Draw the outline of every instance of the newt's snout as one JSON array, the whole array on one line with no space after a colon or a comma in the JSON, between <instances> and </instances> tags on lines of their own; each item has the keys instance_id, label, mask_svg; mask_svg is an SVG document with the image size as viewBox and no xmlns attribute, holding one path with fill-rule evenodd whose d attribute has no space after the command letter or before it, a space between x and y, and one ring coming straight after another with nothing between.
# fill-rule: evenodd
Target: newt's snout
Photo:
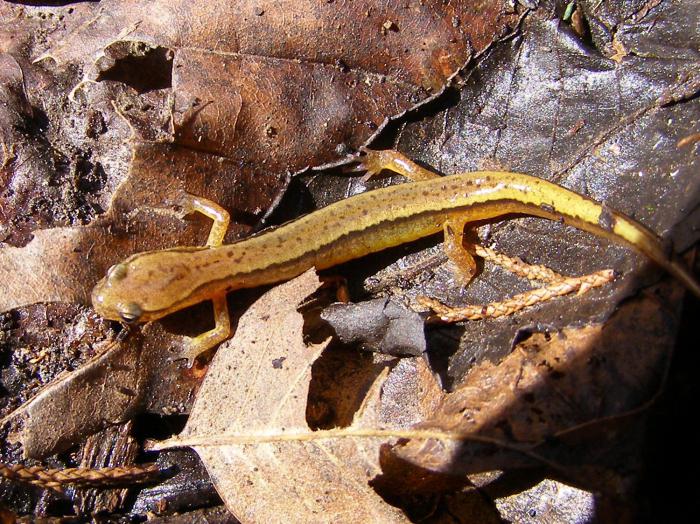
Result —
<instances>
[{"instance_id":1,"label":"newt's snout","mask_svg":"<svg viewBox=\"0 0 700 524\"><path fill-rule=\"evenodd\" d=\"M127 263L121 263L113 266L108 270L107 275L98 282L92 290L91 299L94 308L98 314L106 319L120 321L129 324L138 322L142 319L143 311L142 307L137 303L123 296L124 287L123 282L127 276L128 268Z\"/></svg>"}]
</instances>

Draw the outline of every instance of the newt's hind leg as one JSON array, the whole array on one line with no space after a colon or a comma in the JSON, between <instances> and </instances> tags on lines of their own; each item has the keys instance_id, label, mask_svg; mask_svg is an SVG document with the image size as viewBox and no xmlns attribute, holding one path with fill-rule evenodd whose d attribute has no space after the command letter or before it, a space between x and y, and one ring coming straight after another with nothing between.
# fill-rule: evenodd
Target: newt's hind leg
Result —
<instances>
[{"instance_id":1,"label":"newt's hind leg","mask_svg":"<svg viewBox=\"0 0 700 524\"><path fill-rule=\"evenodd\" d=\"M420 166L399 152L392 150L371 150L366 148L362 150L363 155L358 158L357 164L350 169L350 171L365 171L364 181L368 179L384 170L388 170L401 175L415 182L440 178L440 175Z\"/></svg>"},{"instance_id":2,"label":"newt's hind leg","mask_svg":"<svg viewBox=\"0 0 700 524\"><path fill-rule=\"evenodd\" d=\"M206 245L210 247L216 247L221 245L230 223L230 214L223 208L214 202L210 200L183 192L177 199L177 204L180 208L178 215L181 217L197 212L207 217L212 219L213 223L207 240Z\"/></svg>"},{"instance_id":3,"label":"newt's hind leg","mask_svg":"<svg viewBox=\"0 0 700 524\"><path fill-rule=\"evenodd\" d=\"M197 356L225 340L230 337L231 331L230 320L226 295L223 294L212 298L213 307L214 313L215 327L212 329L192 338L186 337L185 342L185 346L180 354L177 358L185 358L188 362L188 367L191 367Z\"/></svg>"},{"instance_id":4,"label":"newt's hind leg","mask_svg":"<svg viewBox=\"0 0 700 524\"><path fill-rule=\"evenodd\" d=\"M364 149L363 153L353 171L367 171L366 178L374 176L383 170L389 170L401 175L415 182L440 178L440 175L420 166L397 151L389 150L376 150ZM452 216L443 224L444 238L444 251L455 267L457 279L461 286L467 285L476 274L477 266L473 255L474 249L472 244L465 241L465 229L467 221L459 218L459 216Z\"/></svg>"},{"instance_id":5,"label":"newt's hind leg","mask_svg":"<svg viewBox=\"0 0 700 524\"><path fill-rule=\"evenodd\" d=\"M508 299L483 306L469 306L465 308L450 308L433 299L423 297L418 301L432 309L440 320L451 322L468 319L496 318L500 316L512 314L526 307L549 300L555 297L574 292L581 294L592 288L601 286L611 281L614 275L609 269L581 277L565 277L544 266L528 264L517 258L508 257L473 243L465 238L464 230L468 223L457 216L450 216L443 226L444 234L444 251L456 267L458 283L465 285L472 279L476 271L475 254L529 280L545 282L546 285ZM353 171L367 171L366 179L384 170L388 170L404 176L415 182L439 178L440 175L420 166L397 151L387 150L376 151L365 149Z\"/></svg>"},{"instance_id":6,"label":"newt's hind leg","mask_svg":"<svg viewBox=\"0 0 700 524\"><path fill-rule=\"evenodd\" d=\"M455 267L455 274L457 282L461 287L465 286L472 280L476 273L477 269L477 265L473 255L473 245L470 251L465 244L465 233L466 221L458 218L450 218L443 224L444 238L443 250Z\"/></svg>"}]
</instances>

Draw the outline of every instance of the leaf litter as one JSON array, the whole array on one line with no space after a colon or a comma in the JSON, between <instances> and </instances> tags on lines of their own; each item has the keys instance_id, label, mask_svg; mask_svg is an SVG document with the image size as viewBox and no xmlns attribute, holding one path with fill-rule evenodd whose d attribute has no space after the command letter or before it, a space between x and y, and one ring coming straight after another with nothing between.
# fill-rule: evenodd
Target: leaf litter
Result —
<instances>
[{"instance_id":1,"label":"leaf litter","mask_svg":"<svg viewBox=\"0 0 700 524\"><path fill-rule=\"evenodd\" d=\"M83 78L74 78L69 99L47 104L58 129L70 133L71 147L94 152L87 160L105 172L101 190L113 193L99 198L107 212L88 226L32 231L34 239L24 252L8 249L0 251L0 277L13 286L0 311L32 303L62 300L85 302L91 286L108 266L132 252L172 245L174 237L182 246L196 244L198 236L151 211L182 190L207 196L239 214L229 237L249 232L285 185L285 174L341 161L371 139L386 122L440 92L471 56L516 19L514 14L502 13L497 3L485 4L475 11L462 6L408 7L399 2L370 2L364 11L351 4L320 4L314 14L287 13L283 3L247 2L234 7L228 2L216 2L200 17L192 15L190 2L107 1L92 10L80 10L72 15L73 31L50 34L42 44L46 50L29 63L24 58L15 69L23 74L29 98L44 96L35 78L39 71L48 76L62 74L67 66L78 66ZM5 161L17 188L4 207L10 216L26 206L17 195L43 191L21 180L21 162ZM148 70L165 78L159 83L143 86L132 63L149 57ZM388 34L363 28L380 27L389 13L398 30ZM27 148L19 136L10 145L16 146L15 159L21 160ZM27 240L26 226L13 226L6 233ZM55 149L64 149L64 137L49 135ZM72 118L84 125L83 134L63 122ZM117 149L127 164L112 161ZM44 264L25 265L23 261L45 260ZM12 101L22 112L22 97Z\"/></svg>"},{"instance_id":2,"label":"leaf litter","mask_svg":"<svg viewBox=\"0 0 700 524\"><path fill-rule=\"evenodd\" d=\"M377 376L349 426L312 431L306 418L312 367L329 341L309 346L304 340L302 315L298 310L299 303L320 286L311 270L300 278L270 290L243 315L234 338L219 349L200 389L184 431L179 435L150 447L159 450L190 445L199 454L228 508L243 522L260 522L271 518L296 519L313 522L404 521L401 513L377 494L398 495L450 492L468 485L470 474L523 467L548 467L553 474L587 488L625 491L629 478L617 470L632 451L619 447L619 437L636 427L628 419L651 401L645 384L635 387L637 368L657 369L659 389L667 366L665 325L672 317L649 313L658 310L654 299L647 298L628 303L609 323L568 329L549 335L534 335L517 346L512 354L499 364L485 363L475 366L458 388L445 394L421 358L406 359L387 374L388 368ZM642 318L648 320L644 327L647 345L632 369L600 366L605 359L633 351L637 343L626 338L628 324L639 326ZM601 424L619 436L607 444L597 443L597 461L580 462L580 451L591 445L591 428ZM605 393L594 400L586 396L591 387ZM600 340L594 349L589 346L593 339Z\"/></svg>"},{"instance_id":3,"label":"leaf litter","mask_svg":"<svg viewBox=\"0 0 700 524\"><path fill-rule=\"evenodd\" d=\"M373 428L379 386L375 385L358 411L351 427L333 432L312 432L305 417L312 366L329 341L307 346L303 339L303 317L297 310L298 304L321 285L313 270L266 293L241 317L235 337L219 349L202 384L186 426L181 434L167 441L158 443L151 449L165 449L175 446L192 446L205 464L227 507L243 522L260 522L286 520L310 522L408 522L402 512L383 501L367 483L379 472L377 439L351 437L355 428ZM280 367L272 363L284 359Z\"/></svg>"},{"instance_id":4,"label":"leaf litter","mask_svg":"<svg viewBox=\"0 0 700 524\"><path fill-rule=\"evenodd\" d=\"M149 231L149 233L137 238L132 245L126 247L124 252L129 252L129 249L137 250L142 249L146 249L150 242L160 245L160 242L172 244L172 238L180 238L183 242L187 242L186 238L194 238L198 231L201 232L202 229L201 224L195 224L195 226L200 226L199 229L190 233L184 233L180 236L181 229L176 220L170 221L164 231L162 229L163 225L159 221L163 215L153 212L151 207L157 207L161 204L162 200L154 200L152 204L139 204L139 201L137 197L135 206L133 201L129 203L129 200L124 200L125 205L121 212L122 213L128 215L128 221L124 222L122 228L119 227L120 222L116 222L117 226L115 230L124 233L128 232L131 236L132 235L139 230L133 226L140 220L142 220L152 225L154 229L148 230L148 224L145 225L143 231ZM201 121L197 120L197 118L189 118L188 112L195 114L199 113L198 112L195 105L197 96L195 88L195 94L186 93L180 99L177 109L178 118L181 118L176 127L175 136L180 138L175 139L176 144L178 139L181 139L183 144L186 143L190 145L198 143L202 143L206 146L205 151L198 151L204 154L208 154L212 151L222 154L223 149L221 144L227 145L231 141L227 142L231 135L230 128L227 131L224 127L223 140L216 141L208 135L199 134L203 126ZM137 161L141 160L144 166L155 160L163 159L166 153L172 152L172 146L163 146L163 144L148 144L145 146L139 143L141 141L146 137L154 136L158 133L154 133L151 129L143 129L143 126L139 126L140 121L133 113L133 109L128 109L129 102L127 100L126 104L121 102L117 104L118 112L127 119L132 127L132 132L136 138L131 142L136 148L143 147L146 149L150 146L152 153L147 153L143 155L143 159L138 157L143 153L141 151L133 156L134 160ZM58 294L59 296L63 296L63 300L72 300L81 295L80 286L82 285L85 289L89 289L91 275L85 274L81 274L71 278L73 282L63 288L56 288L61 290ZM448 464L455 456L459 457L454 462L459 472L460 471L471 471L479 468L469 461L460 460L459 450L455 453L454 447L448 447L448 450L445 455L438 453L435 455L440 461L440 467L437 468L443 475L446 471L450 471L449 466L447 470L442 466ZM78 250L74 259L70 259L66 265L67 268L71 267L75 267L76 264L80 264L85 257L89 258L96 252L95 250L101 248L101 243L104 244L104 237L97 236L97 241L93 241L86 243L87 250ZM29 257L30 251L23 252L26 257L22 258L22 254L18 252L14 260L15 266L10 269L17 269L17 267L27 267L27 272L18 276L17 280L20 281L28 276L31 278L34 275L33 270L40 271L44 268L31 266L29 262ZM425 462L429 460L432 455L413 455L408 451L405 456L402 456L401 452L404 448L402 442L402 446L397 448L398 451L391 450L391 454L396 454L401 461L406 460L406 462L414 461L421 468L426 466ZM449 403L445 401L445 403L441 409L437 412L436 417L437 420L433 420L429 423L440 423L447 424L449 420L450 409L457 409L455 406L449 409L444 406L449 406ZM117 64L121 59L118 55L120 51L110 35L108 39L109 44L104 47L106 54L115 53L116 61ZM39 284L43 285L43 282L51 282L50 275L45 273L41 278L35 281L27 280L30 285L26 286L28 288L35 288L30 290L36 294ZM236 97L232 97L231 101L225 103L230 103L231 108L229 113L233 118L232 122L236 122L236 120L240 114L240 104L236 101ZM46 294L44 297L32 295L30 293L29 298L22 298L27 304L34 300L39 301L46 300ZM515 456L511 455L510 458L511 462L508 462L509 458L506 458L504 463L512 465L517 464L515 458L522 460L522 455L515 453ZM528 442L528 446L531 446L533 442L538 443L542 437L542 434L538 435L529 435L532 438L532 442L528 437L524 439ZM102 259L98 256L90 260L98 265L102 264L105 268L111 263L107 260L102 261ZM502 425L495 430L498 439L503 438L503 431L508 428L508 425ZM81 91L76 93L78 96L78 100L90 90L87 87L81 86ZM187 180L191 172L185 167L183 167L182 172L183 176L178 180L178 184L183 177ZM599 331L594 330L585 333L594 340L599 336ZM49 238L43 241L44 247L46 250L55 247L51 245L52 240ZM76 243L64 243L60 242L56 244L62 246L67 245L70 249L65 250L68 252L75 248ZM503 132L504 134L509 132L509 130L517 129L517 126L514 126L512 121L509 126L503 128ZM536 146L531 149L534 156L539 154L543 158L547 158L547 155L542 155ZM668 330L665 335L669 337L669 332L673 332L673 321L665 325ZM586 135L581 133L572 133L569 138L580 139L583 135L584 139ZM167 160L164 160L162 164L157 164L161 170L165 167L166 172L169 169ZM111 82L108 80L97 82L99 83L94 85L103 88ZM451 398L453 398L456 405L461 409L465 407L464 405L460 405L458 401L460 399L459 395ZM108 68L97 74L102 74L110 72L114 66L110 65L108 60ZM593 442L598 442L598 435L594 430L591 436ZM489 144L488 140L483 141L477 140L473 140L473 144ZM529 162L533 159L528 158L528 155L522 155L522 162ZM176 164L181 152L182 151L176 149L176 153L174 157ZM485 371L483 377L485 384L489 384L487 378L490 374ZM565 456L557 462L559 465L568 463ZM584 134L590 127L591 123L590 121L583 126ZM203 62L197 62L195 54L188 57L192 59L192 63L197 63L201 64ZM183 49L181 54L183 59L188 56L187 54L188 50L187 49ZM204 162L206 166L203 170L207 170L211 168L213 163ZM120 250L121 246L116 243L110 247L116 250ZM644 405L644 402L633 404L624 404L629 408L635 405ZM224 60L218 63L222 68L228 66ZM456 146L447 142L447 149L454 149ZM604 418L600 420L600 424L604 426L608 420ZM126 183L122 189L126 189L128 193L130 183ZM214 177L217 179L226 177L226 171L220 176ZM203 183L205 185L212 180L205 177ZM153 42L156 47L152 48L157 50L157 46L162 44L162 42ZM52 282L51 285L59 286L63 283L56 281L58 282ZM157 184L158 178L154 175L152 178L155 184ZM488 118L490 114L488 110L484 111L484 115ZM406 448L410 451L412 443L406 444ZM524 72L530 69L529 67L521 66ZM527 230L527 238L531 238L531 231ZM569 334L567 340L570 339L577 338L573 335ZM56 263L59 264L61 263L60 257L56 257ZM440 160L431 163L438 165L442 164ZM267 136L268 139L274 138L274 132L270 131L273 136ZM498 365L491 370L492 371L498 371ZM444 457L445 456L452 457L443 462ZM603 154L608 156L608 151L604 149ZM13 293L9 293L5 295L11 295L18 290L12 289ZM683 116L674 113L674 118ZM145 196L147 197L148 193L144 191L142 198ZM199 136L204 136L204 140L199 140ZM38 253L37 256L44 256L44 253ZM72 230L76 228L66 228L66 231ZM442 416L447 420L439 421ZM465 462L469 462L469 467L465 466ZM126 56L131 56L134 54L130 52ZM466 455L470 457L470 453L467 450ZM143 175L139 174L140 175L134 178L137 179ZM56 231L60 234L64 234L59 230ZM421 441L417 444L425 443L425 441ZM187 164L187 161L184 161L183 166ZM111 224L104 227L113 227ZM577 420L574 416L571 421ZM419 131L417 135L423 136ZM85 294L83 289L82 293L84 298ZM133 26L129 26L130 29L134 29ZM116 217L110 220L118 220ZM224 196L223 200L225 201L227 197ZM109 248L109 247L105 247L106 252ZM501 159L497 159L497 161L504 161ZM303 427L299 420L300 427ZM26 68L26 64L21 64ZM342 65L337 66L342 69ZM512 85L512 80L508 85ZM638 136L636 132L633 136ZM506 151L502 147L501 151ZM628 150L623 148L623 152ZM185 158L189 158L186 153ZM664 334L660 331L659 330L659 334ZM67 41L70 42L70 36ZM623 139L627 139L627 137L622 137ZM193 235L192 237L188 237L188 235ZM64 295L60 295L60 293L65 293ZM402 23L397 26L401 27ZM97 269L96 272L101 274ZM467 402L464 398L462 401ZM510 114L514 114L512 110ZM215 120L211 120L211 122L215 122ZM650 147L648 151L652 151ZM570 159L566 159L566 161L570 161ZM662 326L660 330L664 330ZM665 344L669 344L667 340ZM522 437L521 433L518 437ZM401 466L405 462L401 462ZM493 467L492 463L489 467ZM666 220L668 223L668 219L661 219ZM533 144L529 144L528 147L532 145ZM75 287L77 291L73 290ZM387 447L383 450L386 451ZM384 456L385 460L387 455ZM484 126L487 128L490 126ZM9 307L15 307L14 305ZM525 436L528 436L526 432ZM574 441L577 439L571 439ZM26 289L24 292L27 293ZM476 147L481 147L477 145ZM510 347L507 343L506 345ZM595 428L595 423L593 425ZM601 428L596 429L601 430Z\"/></svg>"},{"instance_id":5,"label":"leaf litter","mask_svg":"<svg viewBox=\"0 0 700 524\"><path fill-rule=\"evenodd\" d=\"M91 288L112 264L134 252L180 245L198 245L206 235L206 220L182 220L167 211L169 200L182 191L208 196L234 213L228 241L249 234L286 187L287 173L340 161L376 134L385 123L439 93L470 57L516 19L514 13L502 13L497 3L483 5L483 10L464 12L451 6L412 9L390 2L369 2L366 11L339 12L337 5L320 4L321 16L286 18L280 5L253 3L233 9L227 1L214 4L200 16L217 21L193 26L189 2L107 2L57 10L59 19L33 17L31 8L3 4L3 25L7 70L8 129L16 130L2 140L8 145L3 174L14 189L2 203L4 237L10 244L0 251L0 278L8 290L0 298L0 312L49 301L87 303ZM155 360L139 370L137 398L157 413L187 412L191 400L192 376L186 388L175 387L184 374L166 358L180 342L161 330L147 331L146 347L157 349ZM47 211L38 215L36 202L70 202L56 195L55 172L74 172L83 189L90 188L91 213ZM389 8L396 32L340 31L336 26L380 27ZM79 440L80 433L56 438L67 443ZM36 166L56 152L62 152L57 161ZM46 184L25 173L45 173ZM34 40L36 20L45 32ZM39 118L45 117L52 125L39 127ZM358 48L356 34L367 36ZM46 453L54 447L31 448ZM287 40L288 30L300 37ZM173 16L164 23L163 12ZM167 373L155 372L163 364ZM138 71L149 70L149 79ZM44 115L31 108L43 107Z\"/></svg>"}]
</instances>

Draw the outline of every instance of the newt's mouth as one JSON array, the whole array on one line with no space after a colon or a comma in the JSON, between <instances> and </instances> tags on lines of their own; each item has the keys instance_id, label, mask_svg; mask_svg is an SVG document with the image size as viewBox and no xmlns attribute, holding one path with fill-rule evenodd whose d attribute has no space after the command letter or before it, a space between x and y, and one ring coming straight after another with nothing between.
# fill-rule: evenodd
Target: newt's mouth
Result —
<instances>
[{"instance_id":1,"label":"newt's mouth","mask_svg":"<svg viewBox=\"0 0 700 524\"><path fill-rule=\"evenodd\" d=\"M108 287L107 278L105 277L98 282L93 289L91 295L91 300L94 310L101 316L109 320L121 320L119 313L116 308L110 306L105 292L105 288Z\"/></svg>"}]
</instances>

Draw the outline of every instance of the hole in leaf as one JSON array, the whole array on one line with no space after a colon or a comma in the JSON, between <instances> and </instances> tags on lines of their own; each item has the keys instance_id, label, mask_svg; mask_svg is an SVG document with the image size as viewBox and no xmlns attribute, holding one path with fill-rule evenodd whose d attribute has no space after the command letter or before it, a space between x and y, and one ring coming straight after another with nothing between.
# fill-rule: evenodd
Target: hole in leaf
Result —
<instances>
[{"instance_id":1,"label":"hole in leaf","mask_svg":"<svg viewBox=\"0 0 700 524\"><path fill-rule=\"evenodd\" d=\"M139 94L147 92L171 87L172 81L173 54L170 49L161 47L153 47L141 42L118 42L105 50L105 56L97 65L103 70L98 77L98 81L107 80L117 81L134 88Z\"/></svg>"}]
</instances>

